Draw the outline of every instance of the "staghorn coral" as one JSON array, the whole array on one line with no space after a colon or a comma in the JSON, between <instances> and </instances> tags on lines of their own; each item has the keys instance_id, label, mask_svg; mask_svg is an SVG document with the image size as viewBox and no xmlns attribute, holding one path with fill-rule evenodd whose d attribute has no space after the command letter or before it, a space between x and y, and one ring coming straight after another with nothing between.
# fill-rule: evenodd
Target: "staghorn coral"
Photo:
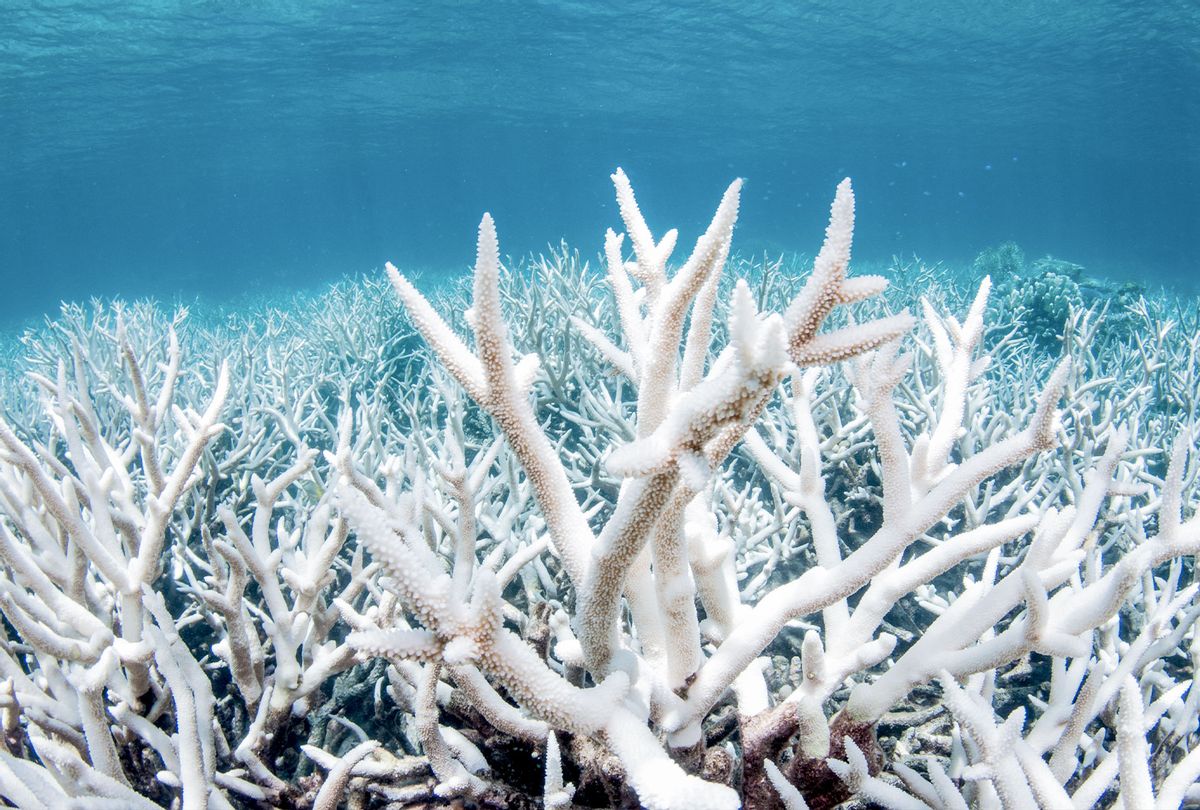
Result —
<instances>
[{"instance_id":1,"label":"staghorn coral","mask_svg":"<svg viewBox=\"0 0 1200 810\"><path fill-rule=\"evenodd\" d=\"M394 269L390 280L433 358L397 322L378 285L345 286L295 312L175 336L187 322L143 309L76 311L26 343L43 399L16 400L0 436L0 603L11 634L0 655L6 754L0 754L0 794L21 808L109 802L118 806L247 807L400 807L455 800L482 806L823 807L852 797L886 806L1181 805L1196 777L1196 593L1190 560L1200 543L1195 497L1196 342L1147 303L1137 343L1103 332L1104 311L1072 310L1063 339L1072 361L1052 365L1006 324L987 329L988 281L969 296L917 299L921 322L881 301L883 278L847 275L855 205L848 181L837 188L825 243L802 287L768 264L755 279L724 282L740 187L733 183L688 260L670 273L675 232L656 240L641 216L627 176L613 175L628 241L609 231L602 293L576 255L561 253L536 261L533 278L504 274L492 220L482 221L470 303L430 302Z\"/></svg>"}]
</instances>

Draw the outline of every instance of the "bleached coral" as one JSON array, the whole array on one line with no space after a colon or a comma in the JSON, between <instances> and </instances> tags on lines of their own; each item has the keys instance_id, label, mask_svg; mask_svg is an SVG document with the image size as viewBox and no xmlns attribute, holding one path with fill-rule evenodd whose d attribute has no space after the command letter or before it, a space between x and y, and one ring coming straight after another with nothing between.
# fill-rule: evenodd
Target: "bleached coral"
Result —
<instances>
[{"instance_id":1,"label":"bleached coral","mask_svg":"<svg viewBox=\"0 0 1200 810\"><path fill-rule=\"evenodd\" d=\"M648 807L829 807L851 796L892 807L1181 805L1197 777L1197 636L1194 411L1156 405L1156 386L1195 403L1195 348L1143 303L1148 328L1133 351L1141 362L1108 371L1099 353L1098 312L1071 311L1063 335L1072 358L1050 365L1013 330L988 331L989 280L961 304L932 289L917 320L882 303L883 277L848 275L855 204L848 180L837 186L825 242L800 288L773 273L726 282L741 182L732 183L689 257L671 272L677 232L655 239L621 170L612 176L627 237L607 232L604 295L569 253L541 260L535 281L506 275L492 218L481 221L470 306L439 305L390 265L391 285L435 361L369 298L380 286L339 287L328 305L179 341L181 324L133 309L111 316L73 311L47 336L27 341L44 403L11 408L22 422L0 424L0 604L11 634L0 655L0 714L8 753L0 755L0 795L24 808L102 799L127 806L335 808L344 793L359 807L406 806L457 797L476 804L612 805L636 801Z\"/></svg>"}]
</instances>

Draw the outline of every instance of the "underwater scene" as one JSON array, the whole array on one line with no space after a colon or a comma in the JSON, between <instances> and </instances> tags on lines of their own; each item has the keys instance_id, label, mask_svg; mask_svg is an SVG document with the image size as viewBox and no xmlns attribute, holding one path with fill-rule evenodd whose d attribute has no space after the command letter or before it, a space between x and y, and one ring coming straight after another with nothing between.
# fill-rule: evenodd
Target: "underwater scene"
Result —
<instances>
[{"instance_id":1,"label":"underwater scene","mask_svg":"<svg viewBox=\"0 0 1200 810\"><path fill-rule=\"evenodd\" d=\"M1190 2L674 2L290 0L43 0L0 7L0 808L39 810L401 810L405 808L919 809L1200 808L1200 451L1200 6Z\"/></svg>"}]
</instances>

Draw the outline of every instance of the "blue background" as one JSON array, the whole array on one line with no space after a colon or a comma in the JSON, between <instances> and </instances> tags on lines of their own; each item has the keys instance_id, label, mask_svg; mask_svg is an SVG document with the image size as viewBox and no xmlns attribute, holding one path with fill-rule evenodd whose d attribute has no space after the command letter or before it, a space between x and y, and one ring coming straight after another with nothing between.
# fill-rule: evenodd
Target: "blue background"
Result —
<instances>
[{"instance_id":1,"label":"blue background","mask_svg":"<svg viewBox=\"0 0 1200 810\"><path fill-rule=\"evenodd\" d=\"M678 225L688 248L732 177L748 178L736 244L744 251L816 250L836 180L852 175L859 199L858 258L883 261L895 254L964 263L985 247L1015 239L1031 258L1047 253L1084 264L1092 274L1195 289L1200 209L1200 5L1193 2L931 2L691 3L290 1L8 0L0 13L0 323L12 324L54 309L59 300L101 295L201 296L234 301L377 270L387 258L410 270L459 273L472 259L474 228L484 209L497 216L503 251L520 255L565 238L588 255L600 250L605 226L619 227L608 177L617 164L627 169L655 231Z\"/></svg>"}]
</instances>

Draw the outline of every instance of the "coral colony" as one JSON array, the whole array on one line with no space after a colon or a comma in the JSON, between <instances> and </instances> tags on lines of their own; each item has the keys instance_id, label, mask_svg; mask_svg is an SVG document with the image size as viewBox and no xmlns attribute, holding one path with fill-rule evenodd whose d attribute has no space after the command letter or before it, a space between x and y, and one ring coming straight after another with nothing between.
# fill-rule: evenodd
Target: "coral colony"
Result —
<instances>
[{"instance_id":1,"label":"coral colony","mask_svg":"<svg viewBox=\"0 0 1200 810\"><path fill-rule=\"evenodd\" d=\"M733 182L686 262L669 265L678 233L652 237L624 172L613 175L625 233L605 237L606 285L569 252L536 261L531 276L503 272L493 219L482 218L469 308L449 293L432 302L389 264L400 313L379 284L342 285L309 308L188 329L147 305L65 309L63 318L25 339L30 396L14 398L0 427L0 604L7 632L0 655L0 795L17 808L399 808L416 806L726 808L877 806L892 808L1171 808L1200 800L1195 663L1200 656L1194 558L1200 544L1193 437L1198 344L1142 298L1116 336L1100 309L1066 306L1054 355L1009 323L990 328L989 280L964 302L932 287L913 315L889 309L882 276L848 274L855 205L849 180L838 185L825 241L802 285L772 265L730 286L724 278L738 213L740 182Z\"/></svg>"}]
</instances>

